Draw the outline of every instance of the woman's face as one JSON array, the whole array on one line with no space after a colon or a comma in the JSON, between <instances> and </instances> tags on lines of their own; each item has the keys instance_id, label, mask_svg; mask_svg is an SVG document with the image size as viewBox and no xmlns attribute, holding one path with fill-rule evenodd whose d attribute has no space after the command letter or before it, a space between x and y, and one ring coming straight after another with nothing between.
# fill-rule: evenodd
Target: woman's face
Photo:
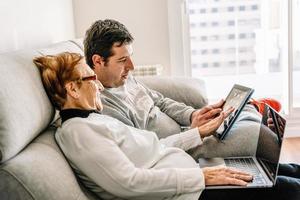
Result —
<instances>
[{"instance_id":1,"label":"woman's face","mask_svg":"<svg viewBox=\"0 0 300 200\"><path fill-rule=\"evenodd\" d=\"M81 78L81 85L78 89L78 102L77 100L78 105L75 105L83 109L89 110L92 109L96 109L101 111L103 107L102 104L100 97L100 92L104 89L93 70L87 65L84 59L83 59L74 67L78 70L81 75L80 80Z\"/></svg>"}]
</instances>

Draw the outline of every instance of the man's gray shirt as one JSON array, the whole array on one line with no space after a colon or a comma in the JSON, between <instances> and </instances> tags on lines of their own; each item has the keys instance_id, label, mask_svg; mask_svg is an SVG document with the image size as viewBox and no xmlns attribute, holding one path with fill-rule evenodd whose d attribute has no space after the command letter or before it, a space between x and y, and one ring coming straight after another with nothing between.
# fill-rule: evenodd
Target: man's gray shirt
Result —
<instances>
[{"instance_id":1,"label":"man's gray shirt","mask_svg":"<svg viewBox=\"0 0 300 200\"><path fill-rule=\"evenodd\" d=\"M149 130L155 132L156 132L159 138L163 138L181 132L181 126L190 126L190 116L195 109L182 103L177 102L169 98L166 98L161 94L148 88L135 80L131 75L128 79L124 85L117 88L105 88L101 95L101 99L104 106L103 113L104 114L114 117L126 124L141 129Z\"/></svg>"}]
</instances>

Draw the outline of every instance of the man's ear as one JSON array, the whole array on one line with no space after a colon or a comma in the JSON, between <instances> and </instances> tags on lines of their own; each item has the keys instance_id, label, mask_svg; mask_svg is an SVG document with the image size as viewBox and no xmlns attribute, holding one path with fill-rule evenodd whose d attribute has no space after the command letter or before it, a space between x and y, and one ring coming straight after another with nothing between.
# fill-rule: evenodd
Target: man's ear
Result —
<instances>
[{"instance_id":1,"label":"man's ear","mask_svg":"<svg viewBox=\"0 0 300 200\"><path fill-rule=\"evenodd\" d=\"M105 63L103 58L99 55L98 54L94 54L92 57L93 64L95 68L104 66Z\"/></svg>"},{"instance_id":2,"label":"man's ear","mask_svg":"<svg viewBox=\"0 0 300 200\"><path fill-rule=\"evenodd\" d=\"M79 97L79 90L78 85L74 82L70 82L65 85L65 86L67 93L67 95L75 99L78 99Z\"/></svg>"}]
</instances>

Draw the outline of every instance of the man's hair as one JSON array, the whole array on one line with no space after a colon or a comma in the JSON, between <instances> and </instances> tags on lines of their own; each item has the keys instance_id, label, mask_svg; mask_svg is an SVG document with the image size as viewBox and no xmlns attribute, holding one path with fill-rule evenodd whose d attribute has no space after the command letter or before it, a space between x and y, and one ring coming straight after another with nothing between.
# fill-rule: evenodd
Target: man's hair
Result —
<instances>
[{"instance_id":1,"label":"man's hair","mask_svg":"<svg viewBox=\"0 0 300 200\"><path fill-rule=\"evenodd\" d=\"M127 44L131 43L133 41L133 37L129 32L124 25L117 21L110 19L103 20L99 20L93 23L90 28L86 32L84 42L84 52L87 64L92 68L94 68L93 62L91 57L96 54L102 57L105 63L107 62L109 57L113 56L112 47L115 43L118 46L122 46L124 43Z\"/></svg>"},{"instance_id":2,"label":"man's hair","mask_svg":"<svg viewBox=\"0 0 300 200\"><path fill-rule=\"evenodd\" d=\"M66 101L67 93L65 86L66 83L80 78L80 74L79 70L76 70L75 66L79 63L83 56L77 53L64 52L56 55L51 55L36 57L33 61L40 71L42 79L43 84L49 98L56 109L61 110Z\"/></svg>"}]
</instances>

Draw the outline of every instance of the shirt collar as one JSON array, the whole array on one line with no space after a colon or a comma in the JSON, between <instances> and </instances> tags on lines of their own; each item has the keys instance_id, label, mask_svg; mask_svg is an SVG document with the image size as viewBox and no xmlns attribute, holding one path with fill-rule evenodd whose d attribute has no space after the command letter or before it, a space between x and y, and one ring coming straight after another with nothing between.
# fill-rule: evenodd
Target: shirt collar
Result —
<instances>
[{"instance_id":1,"label":"shirt collar","mask_svg":"<svg viewBox=\"0 0 300 200\"><path fill-rule=\"evenodd\" d=\"M96 113L101 114L100 111L96 110L90 110L74 109L63 109L65 110L61 110L60 113L61 118L62 122L63 123L69 119L76 117L86 118L92 113Z\"/></svg>"}]
</instances>

